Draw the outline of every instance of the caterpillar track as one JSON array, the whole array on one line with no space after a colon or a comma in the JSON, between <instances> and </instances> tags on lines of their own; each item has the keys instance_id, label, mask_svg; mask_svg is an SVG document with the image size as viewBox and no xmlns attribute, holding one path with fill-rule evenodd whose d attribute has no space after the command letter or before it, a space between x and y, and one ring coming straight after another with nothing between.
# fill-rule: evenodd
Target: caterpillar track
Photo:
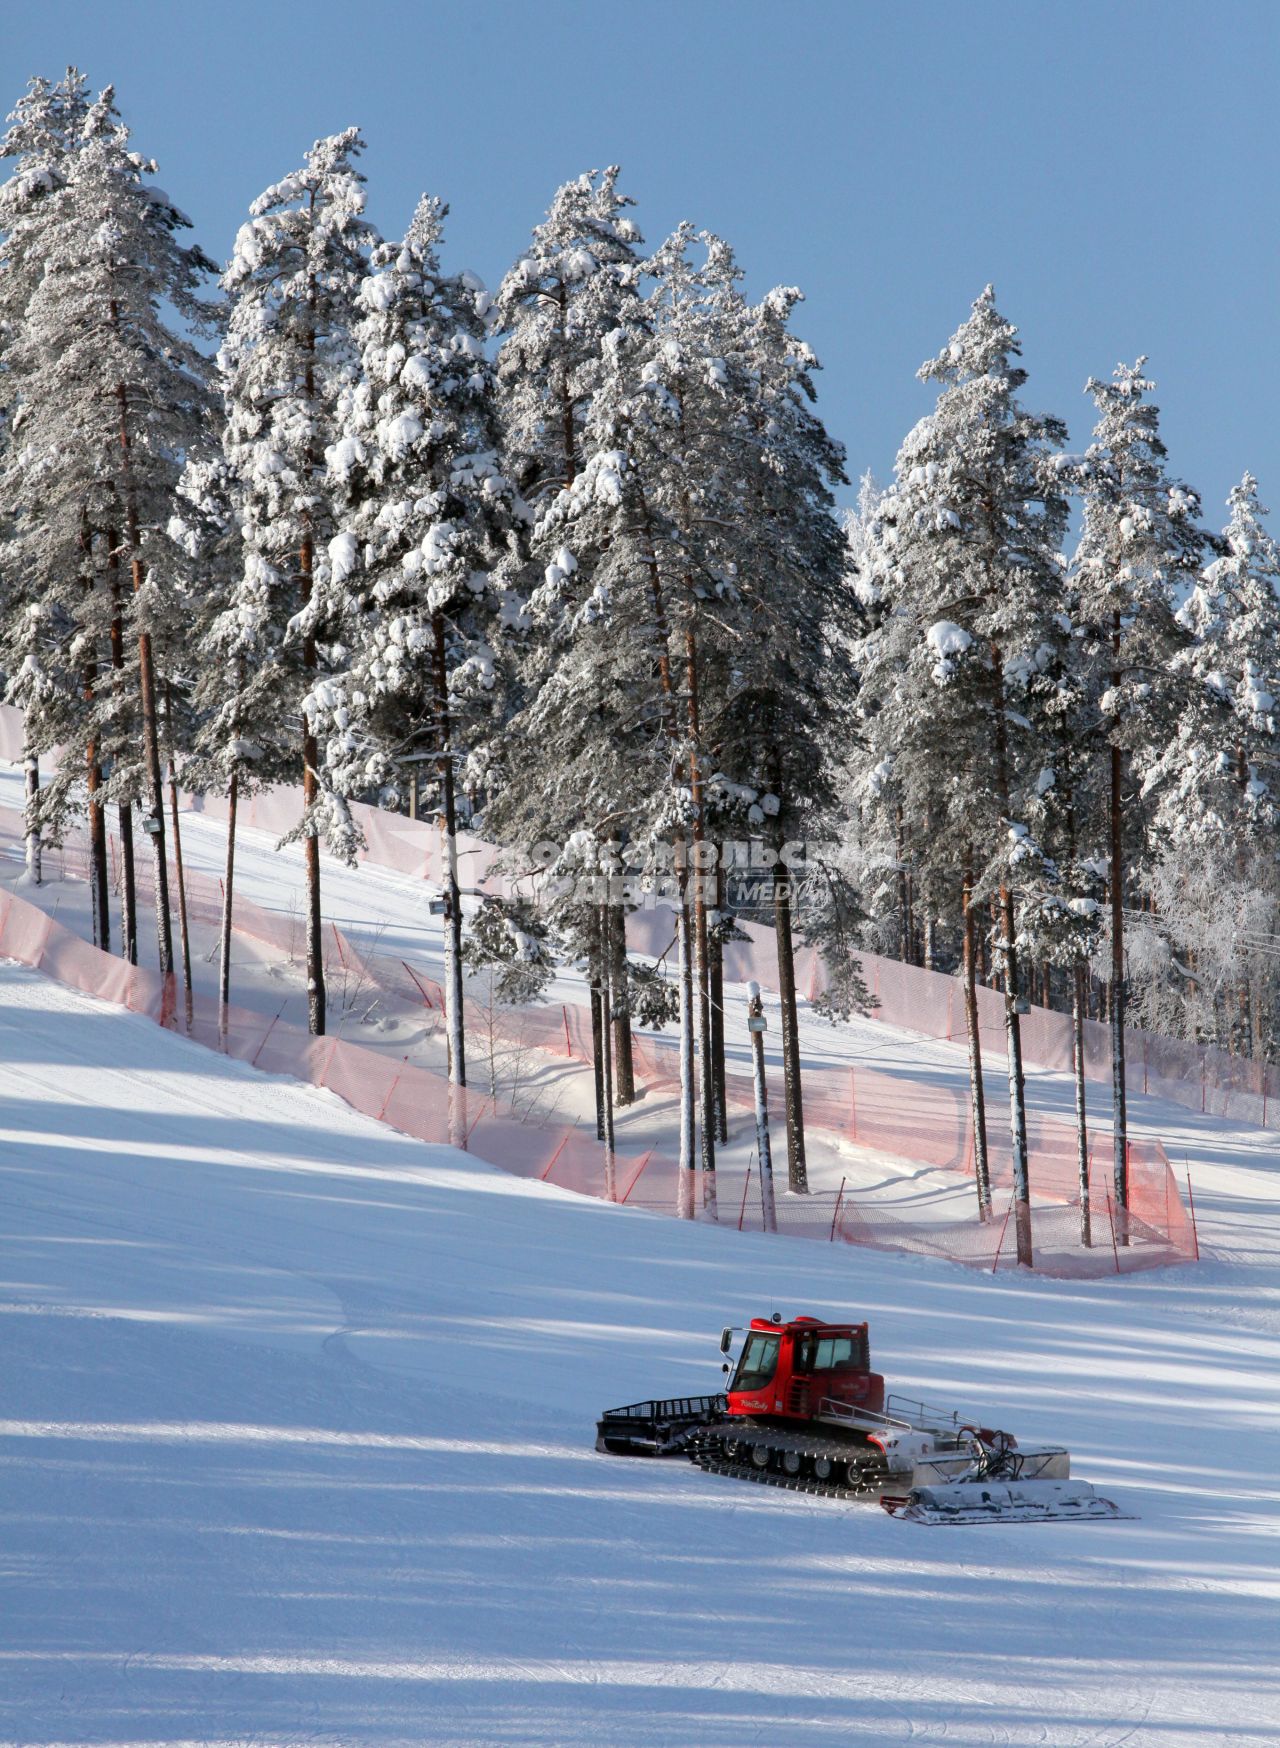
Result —
<instances>
[{"instance_id":1,"label":"caterpillar track","mask_svg":"<svg viewBox=\"0 0 1280 1748\"><path fill-rule=\"evenodd\" d=\"M707 1428L688 1437L684 1449L689 1458L706 1472L821 1496L863 1500L877 1496L891 1481L883 1455L871 1447L845 1439L825 1438L735 1422Z\"/></svg>"}]
</instances>

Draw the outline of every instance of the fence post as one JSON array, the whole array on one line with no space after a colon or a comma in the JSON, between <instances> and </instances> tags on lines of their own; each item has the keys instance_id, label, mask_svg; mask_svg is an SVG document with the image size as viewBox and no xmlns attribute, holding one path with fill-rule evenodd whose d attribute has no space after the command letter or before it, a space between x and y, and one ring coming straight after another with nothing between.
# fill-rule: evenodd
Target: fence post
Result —
<instances>
[{"instance_id":1,"label":"fence post","mask_svg":"<svg viewBox=\"0 0 1280 1748\"><path fill-rule=\"evenodd\" d=\"M282 1005L268 1026L251 1061L251 1066L256 1066L259 1057L277 1021L283 1013L286 1003Z\"/></svg>"},{"instance_id":2,"label":"fence post","mask_svg":"<svg viewBox=\"0 0 1280 1748\"><path fill-rule=\"evenodd\" d=\"M1117 1274L1121 1273L1118 1260L1118 1249L1116 1237L1111 1195L1108 1189L1106 1196L1107 1208L1113 1247L1113 1254L1115 1262L1115 1267Z\"/></svg>"},{"instance_id":3,"label":"fence post","mask_svg":"<svg viewBox=\"0 0 1280 1748\"><path fill-rule=\"evenodd\" d=\"M746 1205L753 1163L749 1161L748 1167L744 1183L744 1187L738 1225L738 1230L742 1232L744 1222Z\"/></svg>"},{"instance_id":4,"label":"fence post","mask_svg":"<svg viewBox=\"0 0 1280 1748\"><path fill-rule=\"evenodd\" d=\"M1193 1243L1195 1260L1200 1261L1200 1255L1198 1241L1198 1229L1189 1167L1184 1154L1184 1164L1186 1168L1186 1177L1188 1192L1188 1198L1193 1230Z\"/></svg>"},{"instance_id":5,"label":"fence post","mask_svg":"<svg viewBox=\"0 0 1280 1748\"><path fill-rule=\"evenodd\" d=\"M631 1181L621 1199L620 1205L625 1204L643 1172L653 1156L653 1149L650 1149L644 1156Z\"/></svg>"},{"instance_id":6,"label":"fence post","mask_svg":"<svg viewBox=\"0 0 1280 1748\"><path fill-rule=\"evenodd\" d=\"M378 1121L383 1120L391 1098L407 1064L409 1059L407 1053L402 1059L402 1063L394 1078L378 1114Z\"/></svg>"},{"instance_id":7,"label":"fence post","mask_svg":"<svg viewBox=\"0 0 1280 1748\"><path fill-rule=\"evenodd\" d=\"M547 1166L539 1175L539 1181L546 1181L565 1147L569 1138L570 1133L567 1129Z\"/></svg>"},{"instance_id":8,"label":"fence post","mask_svg":"<svg viewBox=\"0 0 1280 1748\"><path fill-rule=\"evenodd\" d=\"M836 1204L833 1213L829 1242L834 1242L835 1232L843 1198L844 1191L848 1176L842 1178Z\"/></svg>"},{"instance_id":9,"label":"fence post","mask_svg":"<svg viewBox=\"0 0 1280 1748\"><path fill-rule=\"evenodd\" d=\"M567 1006L562 1003L562 1016L565 1038L567 1057L572 1058L573 1055L567 1014Z\"/></svg>"},{"instance_id":10,"label":"fence post","mask_svg":"<svg viewBox=\"0 0 1280 1748\"><path fill-rule=\"evenodd\" d=\"M336 927L336 923L331 923L331 928L335 941L339 955L340 961L344 970L346 969L346 963L343 951L341 938Z\"/></svg>"},{"instance_id":11,"label":"fence post","mask_svg":"<svg viewBox=\"0 0 1280 1748\"><path fill-rule=\"evenodd\" d=\"M1013 1210L1014 1202L1012 1196L1002 1226L992 1267L992 1273L996 1272L1009 1220Z\"/></svg>"}]
</instances>

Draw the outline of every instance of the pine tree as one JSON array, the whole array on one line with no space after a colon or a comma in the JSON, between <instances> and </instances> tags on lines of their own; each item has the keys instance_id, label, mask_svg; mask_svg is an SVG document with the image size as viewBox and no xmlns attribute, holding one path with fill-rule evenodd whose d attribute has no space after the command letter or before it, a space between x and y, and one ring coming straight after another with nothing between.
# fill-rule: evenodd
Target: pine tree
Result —
<instances>
[{"instance_id":1,"label":"pine tree","mask_svg":"<svg viewBox=\"0 0 1280 1748\"><path fill-rule=\"evenodd\" d=\"M151 626L154 608L148 570L174 493L184 451L198 430L207 402L208 361L174 328L174 317L198 329L206 314L197 293L212 265L200 250L177 240L190 221L148 179L156 167L132 150L109 87L87 110L74 148L62 157L59 184L39 203L39 246L45 271L32 289L14 347L21 403L16 419L30 487L38 470L41 489L25 498L27 551L59 574L55 588L64 591L68 577L99 547L108 588L115 765L107 786L122 803L122 835L127 881L131 874L130 804L145 793L144 826L153 843L158 951L161 972L173 972L155 662ZM136 959L132 896L126 896L125 952ZM93 603L71 614L94 640ZM141 730L140 761L125 723L136 708Z\"/></svg>"},{"instance_id":2,"label":"pine tree","mask_svg":"<svg viewBox=\"0 0 1280 1748\"><path fill-rule=\"evenodd\" d=\"M1195 586L1209 539L1200 525L1197 494L1167 474L1157 407L1146 398L1155 387L1143 374L1144 357L1132 365L1118 365L1109 384L1092 378L1086 387L1100 413L1085 460L1083 529L1073 565L1073 586L1088 653L1095 666L1109 779L1108 818L1114 1197L1122 1221L1128 1206L1128 1146L1124 1041L1125 1007L1124 907L1127 852L1140 853L1145 822L1126 791L1132 778L1167 742L1178 708L1171 664L1188 637L1175 618L1178 601Z\"/></svg>"},{"instance_id":3,"label":"pine tree","mask_svg":"<svg viewBox=\"0 0 1280 1748\"><path fill-rule=\"evenodd\" d=\"M937 405L909 436L899 455L891 504L893 565L883 576L888 610L860 653L872 773L865 797L873 806L887 793L912 816L931 819L929 853L950 880L961 886L976 1159L980 1205L986 1203L984 1110L973 984L974 898L993 890L998 899L999 947L1004 995L1018 1259L1032 1263L1026 1110L1021 1051L1017 905L1019 890L1037 890L1051 872L1028 824L1029 789L1042 765L1043 717L1053 706L1063 659L1062 580L1057 555L1068 512L1052 452L1066 436L1060 420L1027 412L1017 397L1026 380L1016 330L999 314L989 286L943 352L922 367L920 377L943 385Z\"/></svg>"},{"instance_id":4,"label":"pine tree","mask_svg":"<svg viewBox=\"0 0 1280 1748\"><path fill-rule=\"evenodd\" d=\"M0 440L3 444L3 476L10 502L19 507L29 502L42 458L28 450L13 428L22 421L22 382L17 348L30 301L42 273L41 229L51 196L65 185L67 160L80 138L87 109L86 81L73 67L57 84L37 76L11 113L0 156L16 160L13 172L0 188ZM23 550L21 508L10 513L0 536L0 651L7 680L6 699L24 709L25 731L27 877L37 885L41 879L42 826L39 787L39 754L76 734L79 724L79 687L64 658L67 624L45 593L40 574L31 568L31 550ZM107 926L105 910L95 905L95 940ZM105 856L101 880L92 883L95 899L105 887ZM105 831L98 830L92 841L105 849Z\"/></svg>"},{"instance_id":5,"label":"pine tree","mask_svg":"<svg viewBox=\"0 0 1280 1748\"><path fill-rule=\"evenodd\" d=\"M226 340L220 355L226 411L224 449L233 470L243 518L244 570L228 610L234 619L244 680L241 732L263 749L271 766L283 759L292 723L303 724L291 764L302 781L304 812L296 832L305 841L308 1019L315 1035L326 1029L319 852L322 836L345 854L352 848L349 816L343 798L322 786L316 725L318 688L345 662L342 592L349 560L348 540L337 535L324 455L340 437L339 404L356 371L351 331L374 233L364 217L364 180L353 163L364 147L357 128L317 141L302 166L256 199L222 281L232 303Z\"/></svg>"},{"instance_id":6,"label":"pine tree","mask_svg":"<svg viewBox=\"0 0 1280 1748\"><path fill-rule=\"evenodd\" d=\"M342 397L336 438L326 451L330 492L340 508L342 530L329 547L335 585L361 584L361 605L350 621L349 676L317 697L327 736L323 759L337 791L351 794L371 787L397 799L427 757L438 770L446 913L446 995L451 1079L466 1085L462 987L462 909L458 878L455 784L460 731L492 711L496 672L495 644L521 624L517 535L528 516L501 465L493 373L485 352L491 299L473 274L445 274L438 260L445 206L424 197L402 245L379 245L361 292L356 332L361 371Z\"/></svg>"},{"instance_id":7,"label":"pine tree","mask_svg":"<svg viewBox=\"0 0 1280 1748\"><path fill-rule=\"evenodd\" d=\"M581 176L558 190L547 217L534 231L531 247L504 279L497 298L498 323L503 335L497 368L503 427L511 467L528 502L543 514L533 532L532 548L546 580L537 617L540 630L522 667L521 686L549 705L554 689L545 687L549 670L566 658L567 606L592 600L601 549L591 546L586 522L574 522L574 551L563 545L563 519L556 513L556 494L571 491L584 464L585 439L622 333L640 322L640 234L626 211L635 203L618 191L618 166ZM600 1035L618 1067L612 1076L617 1104L629 1104L634 1096L624 905L608 905L593 936L591 981L593 1013L598 1017L605 964L615 993L611 1036ZM503 829L524 831L524 842L559 837L612 816L627 817L629 786L625 784L597 804L586 805L575 765L555 787L567 806L549 796L541 818L503 824L504 816L526 810L500 806L494 820ZM586 763L592 796L603 788L598 757L607 747L606 692L599 692L590 706L596 752ZM557 744L577 737L572 708L562 702ZM503 760L507 781L524 786L513 767L523 761L507 752ZM612 730L625 736L625 713ZM597 1124L603 1132L607 1115L600 1109Z\"/></svg>"}]
</instances>

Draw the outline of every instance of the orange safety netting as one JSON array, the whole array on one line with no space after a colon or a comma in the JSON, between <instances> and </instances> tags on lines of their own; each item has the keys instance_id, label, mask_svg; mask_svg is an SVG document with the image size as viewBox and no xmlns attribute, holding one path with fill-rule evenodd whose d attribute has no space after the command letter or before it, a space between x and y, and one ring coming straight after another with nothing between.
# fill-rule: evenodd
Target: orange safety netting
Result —
<instances>
[{"instance_id":1,"label":"orange safety netting","mask_svg":"<svg viewBox=\"0 0 1280 1748\"><path fill-rule=\"evenodd\" d=\"M344 1041L315 1039L295 1026L235 1007L222 1015L196 1000L189 1029L198 1040L267 1071L293 1075L333 1089L356 1109L426 1141L460 1144L507 1170L629 1205L675 1212L678 1162L657 1152L607 1161L601 1144L581 1128L535 1124L499 1114L492 1100L451 1089L442 1075ZM973 1175L967 1085L865 1068L805 1067L804 1102L808 1124L909 1163ZM178 1017L174 982L99 952L22 900L11 898L5 916L0 952L169 1025ZM1056 1232L1051 1245L1038 1239L1038 1266L1051 1273L1092 1273L1111 1264L1099 1245L1110 1227L1106 1183L1110 1138L1098 1138L1098 1166L1089 1181L1096 1239L1092 1254L1065 1236L1079 1227L1075 1134L1067 1125L1036 1117L1029 1132L1031 1181L1037 1233ZM808 1196L779 1201L779 1228L799 1234L913 1250L993 1267L999 1254L995 1224L969 1220L914 1225L877 1204L842 1199L830 1212ZM1126 1267L1194 1255L1195 1235L1159 1143L1132 1144ZM442 1017L443 994L438 984L401 960L362 950L330 925L326 976L343 982L344 1005L377 996ZM932 1036L949 1037L960 995L955 981L884 960L871 966L882 1000L881 1017ZM501 1035L589 1066L593 1057L589 1009L561 1004L490 1014L469 1000L465 1023L472 1034L492 1023ZM303 952L302 919L237 900L234 932L300 962ZM637 1073L654 1086L673 1088L679 1081L677 1040L636 1032L633 1043ZM221 916L221 886L215 878L188 870L185 883L190 918L216 929ZM992 1187L1006 1193L1011 1174L1011 1147L994 1108L988 1122ZM729 1073L726 1096L739 1111L755 1101L749 1074ZM63 872L86 873L85 847L73 843L55 854ZM1004 1005L1001 998L983 989L985 1046ZM154 872L145 854L136 863L140 897L149 895ZM20 839L21 814L0 808L0 831ZM745 965L726 965L728 977L750 968L755 942L733 947ZM803 965L810 982L820 973L814 959ZM770 1089L773 1110L782 1110L777 1086Z\"/></svg>"}]
</instances>

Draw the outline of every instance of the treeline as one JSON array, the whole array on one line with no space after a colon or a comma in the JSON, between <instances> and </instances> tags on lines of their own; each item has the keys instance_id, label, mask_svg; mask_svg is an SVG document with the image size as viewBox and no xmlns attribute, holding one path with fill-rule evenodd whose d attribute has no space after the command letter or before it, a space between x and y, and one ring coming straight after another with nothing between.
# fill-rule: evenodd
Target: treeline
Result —
<instances>
[{"instance_id":1,"label":"treeline","mask_svg":"<svg viewBox=\"0 0 1280 1748\"><path fill-rule=\"evenodd\" d=\"M159 966L175 971L168 872L177 783L230 800L220 987L228 1000L236 803L262 784L301 787L311 1028L325 1030L320 845L354 856L353 799L439 816L447 849L444 903L451 1076L464 1082L463 965L490 967L510 1000L535 998L558 957L588 966L597 1036L599 1131L611 1149L613 1107L631 1099L630 1023L678 1022L682 1079L682 1212L714 1203L716 1143L726 1135L721 955L739 916L771 921L778 942L790 1187L806 1189L794 956L797 937L823 951L833 1019L866 1006L857 952L870 946L966 975L979 1205L990 1211L975 985L983 975L1003 986L1012 1062L1028 996L1108 1014L1120 1039L1128 1006L1165 1027L1265 1050L1273 1017L1270 755L1278 565L1250 479L1236 491L1225 537L1205 532L1195 494L1168 474L1142 362L1091 386L1099 423L1084 455L1066 455L1063 423L1025 410L1017 337L988 292L924 376L938 383L937 407L905 440L892 485L840 522L844 454L814 409L815 357L791 329L798 290L748 300L729 244L687 225L648 251L613 168L566 183L496 294L444 263L444 203L424 195L403 240L384 241L366 218L358 131L331 136L254 202L221 277L123 127L110 90L95 99L76 71L30 84L3 143L13 170L0 191L0 398L3 414L0 664L28 726L28 856L88 815L97 943L112 946L105 809L118 809L123 858L118 945L136 959L135 827L152 843ZM455 844L460 823L499 841L537 898L483 904L464 932ZM626 955L624 910L657 887L674 901L674 968L636 966ZM1031 1255L1025 1107L1018 1071L1010 1077L1020 1253ZM1116 1194L1126 1204L1122 1053L1117 1051ZM79 750L39 782L39 758L57 745ZM1248 952L1235 944L1232 903L1248 912ZM1064 557L1072 500L1082 507L1075 553ZM725 846L749 847L746 881Z\"/></svg>"}]
</instances>

